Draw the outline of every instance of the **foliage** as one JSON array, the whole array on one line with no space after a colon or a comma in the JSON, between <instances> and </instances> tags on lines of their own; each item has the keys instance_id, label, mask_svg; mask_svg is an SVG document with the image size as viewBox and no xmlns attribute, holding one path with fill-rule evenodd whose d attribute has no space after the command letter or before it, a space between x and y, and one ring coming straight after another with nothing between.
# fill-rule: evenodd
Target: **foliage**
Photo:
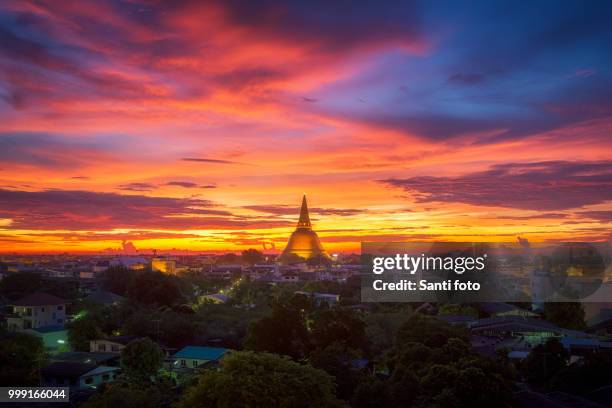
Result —
<instances>
[{"instance_id":1,"label":"foliage","mask_svg":"<svg viewBox=\"0 0 612 408\"><path fill-rule=\"evenodd\" d=\"M276 301L272 306L272 312L270 316L267 316L252 324L245 342L245 347L249 350L270 352L290 356L296 359L305 358L310 347L308 331L306 325L304 312L300 308L288 306Z\"/></svg>"},{"instance_id":2,"label":"foliage","mask_svg":"<svg viewBox=\"0 0 612 408\"><path fill-rule=\"evenodd\" d=\"M598 388L608 385L612 382L612 355L606 352L593 352L585 356L581 364L576 363L564 368L560 369L550 382L552 388L575 394L585 394Z\"/></svg>"},{"instance_id":3,"label":"foliage","mask_svg":"<svg viewBox=\"0 0 612 408\"><path fill-rule=\"evenodd\" d=\"M548 386L551 379L568 365L569 354L561 343L557 339L551 338L546 343L538 345L534 347L527 358L524 363L525 375L529 383L541 386Z\"/></svg>"},{"instance_id":4,"label":"foliage","mask_svg":"<svg viewBox=\"0 0 612 408\"><path fill-rule=\"evenodd\" d=\"M231 297L233 303L240 304L261 304L267 301L271 293L269 284L266 282L256 281L252 281L246 278L244 278L232 288Z\"/></svg>"},{"instance_id":5,"label":"foliage","mask_svg":"<svg viewBox=\"0 0 612 408\"><path fill-rule=\"evenodd\" d=\"M170 306L184 302L184 297L181 291L181 286L183 283L179 278L149 269L141 271L133 271L121 266L115 266L107 269L103 276L103 287L109 291L126 297L130 300L146 305L163 306Z\"/></svg>"},{"instance_id":6,"label":"foliage","mask_svg":"<svg viewBox=\"0 0 612 408\"><path fill-rule=\"evenodd\" d=\"M4 295L13 300L20 298L26 295L40 290L43 285L43 281L38 273L21 272L10 274L0 281L0 294Z\"/></svg>"},{"instance_id":7,"label":"foliage","mask_svg":"<svg viewBox=\"0 0 612 408\"><path fill-rule=\"evenodd\" d=\"M160 272L145 271L134 274L128 285L127 294L129 298L142 304L162 306L171 306L174 304L181 303L184 299L180 290L177 278Z\"/></svg>"},{"instance_id":8,"label":"foliage","mask_svg":"<svg viewBox=\"0 0 612 408\"><path fill-rule=\"evenodd\" d=\"M270 310L267 307L251 309L241 309L225 304L207 304L200 307L193 319L197 328L196 336L200 342L205 342L216 341L225 346L231 348L240 348L246 336L250 324L264 316Z\"/></svg>"},{"instance_id":9,"label":"foliage","mask_svg":"<svg viewBox=\"0 0 612 408\"><path fill-rule=\"evenodd\" d=\"M76 319L69 323L68 328L68 339L72 348L77 351L89 351L90 347L90 341L103 337L103 333L100 327L102 324L98 314L90 313L83 313L83 317Z\"/></svg>"},{"instance_id":10,"label":"foliage","mask_svg":"<svg viewBox=\"0 0 612 408\"><path fill-rule=\"evenodd\" d=\"M350 348L363 349L366 347L365 324L351 311L335 309L329 310L316 310L311 316L312 322L310 329L311 342L315 348L324 348L333 344L339 342Z\"/></svg>"},{"instance_id":11,"label":"foliage","mask_svg":"<svg viewBox=\"0 0 612 408\"><path fill-rule=\"evenodd\" d=\"M102 280L103 287L108 291L115 293L122 296L127 296L128 286L134 273L134 272L123 266L111 266L104 272Z\"/></svg>"},{"instance_id":12,"label":"foliage","mask_svg":"<svg viewBox=\"0 0 612 408\"><path fill-rule=\"evenodd\" d=\"M101 387L98 393L85 402L82 406L84 408L106 408L110 407L133 408L156 408L169 405L176 397L169 383L159 382L154 385L150 384L136 384L119 380Z\"/></svg>"},{"instance_id":13,"label":"foliage","mask_svg":"<svg viewBox=\"0 0 612 408\"><path fill-rule=\"evenodd\" d=\"M39 337L23 333L4 333L0 339L0 386L33 386L38 385L40 367L45 364L46 356L43 343Z\"/></svg>"},{"instance_id":14,"label":"foliage","mask_svg":"<svg viewBox=\"0 0 612 408\"><path fill-rule=\"evenodd\" d=\"M471 316L475 318L479 318L479 312L475 307L467 305L461 304L441 304L438 309L438 315L460 315Z\"/></svg>"},{"instance_id":15,"label":"foliage","mask_svg":"<svg viewBox=\"0 0 612 408\"><path fill-rule=\"evenodd\" d=\"M240 262L240 257L237 255L233 253L228 253L221 256L220 256L216 259L216 263L217 265L230 264L235 264Z\"/></svg>"},{"instance_id":16,"label":"foliage","mask_svg":"<svg viewBox=\"0 0 612 408\"><path fill-rule=\"evenodd\" d=\"M585 317L585 312L582 304L575 302L553 302L544 304L543 318L561 327L574 330L582 330L586 328Z\"/></svg>"},{"instance_id":17,"label":"foliage","mask_svg":"<svg viewBox=\"0 0 612 408\"><path fill-rule=\"evenodd\" d=\"M153 342L148 337L131 341L122 351L121 356L121 365L123 373L130 381L141 383L149 381L151 378L156 376L161 367L163 360L163 353L159 346Z\"/></svg>"},{"instance_id":18,"label":"foliage","mask_svg":"<svg viewBox=\"0 0 612 408\"><path fill-rule=\"evenodd\" d=\"M400 407L410 406L419 407L437 406L442 407L484 407L501 405L511 397L510 387L513 371L502 361L497 361L478 355L471 349L466 331L430 317L413 314L398 332L395 345L389 354L388 364L391 370L391 377L387 384L389 398L392 405Z\"/></svg>"},{"instance_id":19,"label":"foliage","mask_svg":"<svg viewBox=\"0 0 612 408\"><path fill-rule=\"evenodd\" d=\"M179 407L212 407L227 408L256 407L290 407L294 408L309 407L341 407L341 403L334 395L334 386L331 377L323 371L307 365L295 363L287 358L268 353L236 352L224 358L223 367L221 371L206 371L200 377L197 384L188 389Z\"/></svg>"},{"instance_id":20,"label":"foliage","mask_svg":"<svg viewBox=\"0 0 612 408\"><path fill-rule=\"evenodd\" d=\"M293 264L302 263L306 261L305 258L299 256L299 255L292 253L287 253L289 254L284 254L281 256L282 260L283 263L288 264Z\"/></svg>"},{"instance_id":21,"label":"foliage","mask_svg":"<svg viewBox=\"0 0 612 408\"><path fill-rule=\"evenodd\" d=\"M366 338L371 342L371 352L376 355L381 354L392 347L394 340L399 329L408 319L410 315L404 311L394 312L375 312L366 314L363 318L365 325Z\"/></svg>"},{"instance_id":22,"label":"foliage","mask_svg":"<svg viewBox=\"0 0 612 408\"><path fill-rule=\"evenodd\" d=\"M247 250L241 252L242 259L244 262L250 265L254 265L260 263L261 263L265 260L265 256L262 252L255 249L247 249Z\"/></svg>"},{"instance_id":23,"label":"foliage","mask_svg":"<svg viewBox=\"0 0 612 408\"><path fill-rule=\"evenodd\" d=\"M322 369L334 378L337 388L337 396L342 399L349 400L362 375L356 370L352 368L351 361L358 358L360 353L356 350L348 348L343 344L338 342L330 345L322 349L316 349L311 352L309 359L310 364L316 368Z\"/></svg>"}]
</instances>

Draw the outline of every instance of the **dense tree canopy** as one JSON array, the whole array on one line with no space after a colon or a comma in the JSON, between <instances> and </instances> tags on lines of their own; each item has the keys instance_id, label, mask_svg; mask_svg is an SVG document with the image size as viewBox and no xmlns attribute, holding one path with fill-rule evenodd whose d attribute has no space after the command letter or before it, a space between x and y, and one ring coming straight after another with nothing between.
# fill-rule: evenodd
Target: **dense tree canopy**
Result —
<instances>
[{"instance_id":1,"label":"dense tree canopy","mask_svg":"<svg viewBox=\"0 0 612 408\"><path fill-rule=\"evenodd\" d=\"M553 302L549 303L545 303L543 317L547 320L561 327L574 330L582 330L586 328L585 317L585 312L581 303L573 302Z\"/></svg>"},{"instance_id":2,"label":"dense tree canopy","mask_svg":"<svg viewBox=\"0 0 612 408\"><path fill-rule=\"evenodd\" d=\"M39 379L39 368L45 364L46 356L42 340L38 337L23 333L5 333L0 335L0 386L33 386L38 385Z\"/></svg>"},{"instance_id":3,"label":"dense tree canopy","mask_svg":"<svg viewBox=\"0 0 612 408\"><path fill-rule=\"evenodd\" d=\"M466 330L449 325L434 318L414 313L398 332L395 345L389 356L388 364L391 370L391 377L387 385L388 389L387 395L393 405L400 407L482 407L499 406L510 398L510 387L513 371L503 362L483 357L473 352L469 344Z\"/></svg>"},{"instance_id":4,"label":"dense tree canopy","mask_svg":"<svg viewBox=\"0 0 612 408\"><path fill-rule=\"evenodd\" d=\"M241 255L242 257L243 262L244 262L250 265L254 265L260 263L261 263L265 260L265 256L262 252L255 249L249 249L242 251Z\"/></svg>"},{"instance_id":5,"label":"dense tree canopy","mask_svg":"<svg viewBox=\"0 0 612 408\"><path fill-rule=\"evenodd\" d=\"M185 408L210 407L226 408L279 407L305 408L310 407L341 407L341 402L334 396L334 385L331 377L323 371L316 369L309 365L300 364L275 354L247 352L235 352L224 358L223 367L220 371L206 371L199 378L197 384L187 389L179 407Z\"/></svg>"},{"instance_id":6,"label":"dense tree canopy","mask_svg":"<svg viewBox=\"0 0 612 408\"><path fill-rule=\"evenodd\" d=\"M159 346L147 338L144 338L131 341L122 351L121 356L121 366L124 374L130 381L139 382L145 382L151 380L152 377L156 376L161 367L163 360L163 353Z\"/></svg>"}]
</instances>

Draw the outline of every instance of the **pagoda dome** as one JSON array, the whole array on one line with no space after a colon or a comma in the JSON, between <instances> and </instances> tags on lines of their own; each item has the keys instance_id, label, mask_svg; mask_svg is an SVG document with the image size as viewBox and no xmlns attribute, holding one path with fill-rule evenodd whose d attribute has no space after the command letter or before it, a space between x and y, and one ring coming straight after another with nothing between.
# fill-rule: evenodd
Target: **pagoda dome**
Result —
<instances>
[{"instance_id":1,"label":"pagoda dome","mask_svg":"<svg viewBox=\"0 0 612 408\"><path fill-rule=\"evenodd\" d=\"M281 256L281 261L286 262L291 261L292 255L295 255L307 260L314 258L324 258L329 259L329 256L324 249L316 233L312 228L307 205L306 197L304 194L301 207L299 220L296 229L291 235L285 248Z\"/></svg>"}]
</instances>

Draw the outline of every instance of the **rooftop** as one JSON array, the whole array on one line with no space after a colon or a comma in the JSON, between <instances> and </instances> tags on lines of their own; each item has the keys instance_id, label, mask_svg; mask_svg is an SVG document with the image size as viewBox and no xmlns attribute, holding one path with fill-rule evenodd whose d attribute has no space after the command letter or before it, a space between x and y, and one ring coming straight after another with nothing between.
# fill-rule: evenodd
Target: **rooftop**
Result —
<instances>
[{"instance_id":1,"label":"rooftop","mask_svg":"<svg viewBox=\"0 0 612 408\"><path fill-rule=\"evenodd\" d=\"M78 362L56 362L44 367L43 367L41 371L43 376L47 376L70 377L76 378L81 376L91 371L96 368L96 364L90 364Z\"/></svg>"},{"instance_id":2,"label":"rooftop","mask_svg":"<svg viewBox=\"0 0 612 408\"><path fill-rule=\"evenodd\" d=\"M190 346L186 346L175 354L174 355L175 358L181 358L203 360L218 360L225 354L229 351L229 349L223 348L210 347Z\"/></svg>"},{"instance_id":3,"label":"rooftop","mask_svg":"<svg viewBox=\"0 0 612 408\"><path fill-rule=\"evenodd\" d=\"M103 304L111 304L120 302L124 300L124 297L111 292L105 291L97 291L86 297L86 300L95 302Z\"/></svg>"},{"instance_id":4,"label":"rooftop","mask_svg":"<svg viewBox=\"0 0 612 408\"><path fill-rule=\"evenodd\" d=\"M18 300L13 303L14 306L35 306L58 305L64 305L68 303L67 301L56 296L44 293L35 293L26 296Z\"/></svg>"}]
</instances>

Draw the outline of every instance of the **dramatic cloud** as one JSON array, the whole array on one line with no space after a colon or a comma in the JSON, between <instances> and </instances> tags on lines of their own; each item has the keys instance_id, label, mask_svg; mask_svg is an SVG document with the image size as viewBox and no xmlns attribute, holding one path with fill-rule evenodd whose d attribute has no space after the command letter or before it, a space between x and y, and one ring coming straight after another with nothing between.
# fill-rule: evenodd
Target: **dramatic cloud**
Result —
<instances>
[{"instance_id":1,"label":"dramatic cloud","mask_svg":"<svg viewBox=\"0 0 612 408\"><path fill-rule=\"evenodd\" d=\"M39 132L4 132L0 131L0 161L7 164L16 165L22 165L46 168L66 169L82 165L95 159L110 155L112 147L107 141L94 137L87 141L79 140L66 140L59 135ZM84 179L83 175L77 178Z\"/></svg>"},{"instance_id":2,"label":"dramatic cloud","mask_svg":"<svg viewBox=\"0 0 612 408\"><path fill-rule=\"evenodd\" d=\"M312 198L312 212L330 250L354 250L365 236L401 239L428 226L437 238L498 234L513 241L517 235L532 240L592 237L600 232L581 226L606 222L610 203L610 167L612 120L612 4L579 2L543 3L536 7L503 7L485 0L470 3L469 14L461 2L386 1L328 2L217 0L140 1L86 0L70 3L48 0L4 0L0 6L0 190L0 228L7 233L2 246L5 250L72 249L87 250L117 247L122 239L144 249L139 241L153 240L156 248L243 249L252 243L284 242L296 219L302 191ZM226 229L256 234L243 236L207 232ZM141 231L119 237L121 229Z\"/></svg>"},{"instance_id":3,"label":"dramatic cloud","mask_svg":"<svg viewBox=\"0 0 612 408\"><path fill-rule=\"evenodd\" d=\"M165 183L166 186L176 186L186 188L194 188L198 187L198 184L193 182L176 181L173 181Z\"/></svg>"},{"instance_id":4,"label":"dramatic cloud","mask_svg":"<svg viewBox=\"0 0 612 408\"><path fill-rule=\"evenodd\" d=\"M297 215L299 211L298 207L285 205L251 205L249 206L244 206L243 208L259 212L276 215ZM334 216L350 216L362 214L367 211L358 209L345 209L312 207L308 209L311 214Z\"/></svg>"},{"instance_id":5,"label":"dramatic cloud","mask_svg":"<svg viewBox=\"0 0 612 408\"><path fill-rule=\"evenodd\" d=\"M549 162L511 163L494 165L489 170L467 174L456 177L421 176L404 179L389 179L382 181L392 186L399 187L417 194L419 202L456 202L482 206L495 206L545 211L567 209L605 202L612 199L612 161L584 162L548 161Z\"/></svg>"},{"instance_id":6,"label":"dramatic cloud","mask_svg":"<svg viewBox=\"0 0 612 408\"><path fill-rule=\"evenodd\" d=\"M604 210L600 211L583 211L578 213L579 216L586 218L598 221L604 223L608 223L612 222L612 210Z\"/></svg>"},{"instance_id":7,"label":"dramatic cloud","mask_svg":"<svg viewBox=\"0 0 612 408\"><path fill-rule=\"evenodd\" d=\"M138 192L151 191L157 187L154 184L137 182L133 182L133 183L124 184L117 187L118 189L128 191L134 191Z\"/></svg>"},{"instance_id":8,"label":"dramatic cloud","mask_svg":"<svg viewBox=\"0 0 612 408\"><path fill-rule=\"evenodd\" d=\"M11 229L34 230L103 230L122 228L143 229L176 229L180 230L191 229L202 229L271 228L292 224L282 221L235 217L228 211L216 209L213 203L205 199L157 197L138 195L123 195L111 193L100 193L84 191L52 190L35 192L0 190L0 218L12 219Z\"/></svg>"},{"instance_id":9,"label":"dramatic cloud","mask_svg":"<svg viewBox=\"0 0 612 408\"><path fill-rule=\"evenodd\" d=\"M232 161L218 159L198 158L183 158L180 160L184 161L191 162L212 163L217 164L239 164L239 163Z\"/></svg>"}]
</instances>

